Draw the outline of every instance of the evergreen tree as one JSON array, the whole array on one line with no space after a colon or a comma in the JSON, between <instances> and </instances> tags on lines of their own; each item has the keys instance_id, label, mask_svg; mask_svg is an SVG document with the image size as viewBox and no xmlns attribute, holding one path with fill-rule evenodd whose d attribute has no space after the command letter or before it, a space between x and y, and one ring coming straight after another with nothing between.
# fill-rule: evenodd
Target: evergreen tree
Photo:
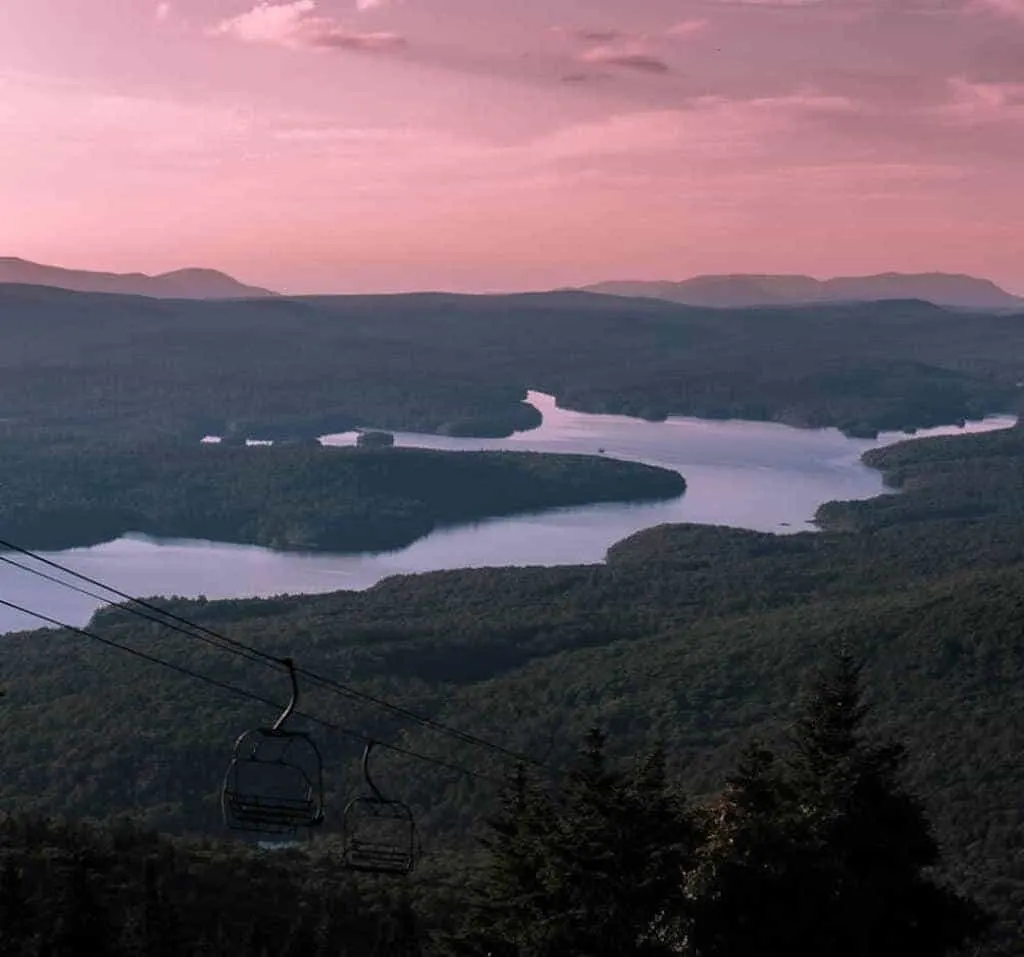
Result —
<instances>
[{"instance_id":1,"label":"evergreen tree","mask_svg":"<svg viewBox=\"0 0 1024 957\"><path fill-rule=\"evenodd\" d=\"M469 932L448 950L505 957L604 957L657 956L677 953L689 920L682 882L695 848L695 825L683 799L666 779L664 755L657 751L627 775L606 766L603 736L594 731L560 791L552 794L529 782L521 770L507 797L502 814L490 824L488 878L475 905Z\"/></svg>"},{"instance_id":2,"label":"evergreen tree","mask_svg":"<svg viewBox=\"0 0 1024 957\"><path fill-rule=\"evenodd\" d=\"M722 794L707 811L706 840L686 884L696 913L688 953L705 957L756 955L760 957L792 957L801 953L804 940L815 936L813 929L819 918L816 898L820 890L813 880L813 861L805 825L798 812L794 794L774 753L757 743L744 751Z\"/></svg>"},{"instance_id":3,"label":"evergreen tree","mask_svg":"<svg viewBox=\"0 0 1024 957\"><path fill-rule=\"evenodd\" d=\"M842 653L829 670L818 674L794 729L789 765L792 785L818 859L814 877L819 886L827 952L838 957L904 957L908 954L924 957L949 953L980 933L987 923L982 910L936 881L931 871L940 863L940 853L922 803L906 791L900 780L908 756L901 744L873 743L863 729L868 710L863 702L861 668L848 653Z\"/></svg>"},{"instance_id":4,"label":"evergreen tree","mask_svg":"<svg viewBox=\"0 0 1024 957\"><path fill-rule=\"evenodd\" d=\"M788 760L779 763L764 749L749 750L715 809L701 862L690 882L697 918L692 944L697 957L800 957L821 957L937 957L954 951L983 932L988 920L979 907L940 884L932 874L941 857L921 802L906 792L899 779L907 756L900 745L873 742L863 728L868 711L863 702L860 668L849 655L841 654L828 671L818 674L794 727Z\"/></svg>"}]
</instances>

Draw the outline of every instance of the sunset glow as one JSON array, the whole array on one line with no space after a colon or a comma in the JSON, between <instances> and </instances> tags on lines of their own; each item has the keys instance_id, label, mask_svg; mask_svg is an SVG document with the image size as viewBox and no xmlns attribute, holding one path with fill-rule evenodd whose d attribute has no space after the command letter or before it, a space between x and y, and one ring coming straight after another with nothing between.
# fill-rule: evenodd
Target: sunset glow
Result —
<instances>
[{"instance_id":1,"label":"sunset glow","mask_svg":"<svg viewBox=\"0 0 1024 957\"><path fill-rule=\"evenodd\" d=\"M703 272L787 272L824 276L896 270L969 272L1024 291L1024 0L397 0L5 0L0 15L0 253L69 267L150 273L201 264L283 291L516 290L626 278L678 279Z\"/></svg>"}]
</instances>

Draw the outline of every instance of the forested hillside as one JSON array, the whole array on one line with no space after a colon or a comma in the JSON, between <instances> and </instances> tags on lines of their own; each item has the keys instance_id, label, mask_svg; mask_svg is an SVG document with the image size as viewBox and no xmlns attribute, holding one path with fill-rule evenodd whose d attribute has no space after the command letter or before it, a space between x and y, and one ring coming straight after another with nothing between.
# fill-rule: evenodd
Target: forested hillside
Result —
<instances>
[{"instance_id":1,"label":"forested hillside","mask_svg":"<svg viewBox=\"0 0 1024 957\"><path fill-rule=\"evenodd\" d=\"M563 764L592 725L603 726L618 756L665 744L670 772L693 794L713 794L753 735L774 742L791 718L804 673L840 642L863 659L874 730L895 734L909 744L908 782L924 797L946 856L945 874L997 911L1008 953L1024 932L1024 822L1020 797L1024 790L1024 527L1019 520L1024 429L911 443L878 453L905 494L822 511L825 532L782 536L684 525L650 530L612 548L607 566L464 571L391 579L366 592L261 601L171 602L174 611L274 655L294 654L303 666L553 764ZM145 823L176 831L217 832L217 790L236 734L271 718L273 712L152 666L72 633L38 632L4 639L0 794L6 804L101 817L129 811ZM431 868L458 873L480 817L494 807L494 785L400 755L379 757L375 776L384 789L415 806ZM113 608L97 614L90 631L281 701L286 691L285 676ZM424 729L393 713L306 683L302 709L325 720L485 774L500 775L508 763L502 756ZM337 831L339 807L361 787L356 762L362 742L312 724L328 767L328 834Z\"/></svg>"},{"instance_id":2,"label":"forested hillside","mask_svg":"<svg viewBox=\"0 0 1024 957\"><path fill-rule=\"evenodd\" d=\"M262 438L307 437L359 426L500 436L538 424L537 411L523 402L530 387L554 394L566 408L660 418L670 413L774 420L809 426L834 425L854 434L940 424L1017 408L1018 383L1024 379L1024 323L1019 316L969 315L915 301L748 310L693 309L662 302L573 293L509 296L418 295L363 297L278 298L246 302L188 302L76 293L38 287L0 286L0 423L6 435L57 434L91 440L99 436L133 442L165 434L196 441L206 434Z\"/></svg>"},{"instance_id":3,"label":"forested hillside","mask_svg":"<svg viewBox=\"0 0 1024 957\"><path fill-rule=\"evenodd\" d=\"M783 750L756 744L744 750L719 796L699 803L667 768L664 748L635 756L631 766L608 758L606 734L593 728L563 770L523 758L512 772L483 830L477 864L440 881L436 864L397 884L353 868L354 830L301 848L295 845L252 851L220 842L171 841L122 822L102 828L65 825L23 814L0 818L0 947L20 957L89 954L106 957L278 954L282 957L356 955L666 957L728 957L758 953L844 957L909 953L930 957L1000 946L991 934L994 915L934 872L943 857L922 803L900 778L908 754L902 744L867 729L861 668L849 654L839 653L813 674Z\"/></svg>"}]
</instances>

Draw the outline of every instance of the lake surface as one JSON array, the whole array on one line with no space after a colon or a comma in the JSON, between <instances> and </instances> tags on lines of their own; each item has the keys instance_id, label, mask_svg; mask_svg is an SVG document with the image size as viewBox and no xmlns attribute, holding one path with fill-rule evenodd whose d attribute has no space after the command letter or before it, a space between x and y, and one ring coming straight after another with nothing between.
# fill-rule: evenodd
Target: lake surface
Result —
<instances>
[{"instance_id":1,"label":"lake surface","mask_svg":"<svg viewBox=\"0 0 1024 957\"><path fill-rule=\"evenodd\" d=\"M160 594L224 598L367 588L390 575L466 567L601 563L609 546L636 531L663 523L696 522L783 533L809 530L816 508L825 501L869 498L885 491L879 474L860 463L864 451L905 439L902 433L885 433L875 440L848 439L835 429L803 430L775 424L673 417L659 424L619 416L591 415L559 409L551 397L531 391L529 399L544 415L542 427L504 439L467 439L396 432L396 445L452 450L507 450L601 454L675 469L686 476L687 494L672 501L638 505L599 505L556 510L439 530L400 551L378 554L342 555L281 553L255 547L195 541L158 541L133 534L103 545L47 554L63 564L139 597ZM83 625L101 603L0 564L0 595L71 624ZM992 416L978 423L919 431L918 437L994 430L1014 425L1014 417ZM38 626L38 622L0 608L0 632ZM323 438L327 445L354 445L355 432Z\"/></svg>"}]
</instances>

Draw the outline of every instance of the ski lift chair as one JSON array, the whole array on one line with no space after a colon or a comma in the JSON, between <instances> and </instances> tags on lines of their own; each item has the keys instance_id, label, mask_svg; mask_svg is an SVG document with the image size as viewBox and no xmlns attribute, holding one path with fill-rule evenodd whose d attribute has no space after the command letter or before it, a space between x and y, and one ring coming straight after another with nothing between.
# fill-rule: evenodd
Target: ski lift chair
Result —
<instances>
[{"instance_id":1,"label":"ski lift chair","mask_svg":"<svg viewBox=\"0 0 1024 957\"><path fill-rule=\"evenodd\" d=\"M362 872L387 875L408 875L415 867L415 823L411 808L399 801L386 799L374 783L369 772L369 758L375 742L371 741L365 746L362 761L364 779L371 793L354 798L345 808L343 818L343 862L350 869Z\"/></svg>"},{"instance_id":2,"label":"ski lift chair","mask_svg":"<svg viewBox=\"0 0 1024 957\"><path fill-rule=\"evenodd\" d=\"M311 737L304 732L284 730L284 725L294 711L298 701L298 686L293 660L284 658L283 663L288 670L292 687L292 699L273 726L246 731L237 739L222 790L222 810L226 825L231 829L272 835L290 835L303 828L313 828L323 823L324 803L321 755Z\"/></svg>"}]
</instances>

